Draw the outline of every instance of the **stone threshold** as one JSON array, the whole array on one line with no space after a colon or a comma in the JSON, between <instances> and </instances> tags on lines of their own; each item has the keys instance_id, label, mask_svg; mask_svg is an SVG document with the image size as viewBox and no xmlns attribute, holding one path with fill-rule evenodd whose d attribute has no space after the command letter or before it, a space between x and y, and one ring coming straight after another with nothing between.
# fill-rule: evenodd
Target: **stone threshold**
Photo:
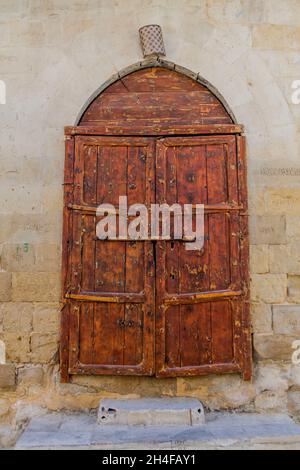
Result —
<instances>
[{"instance_id":1,"label":"stone threshold","mask_svg":"<svg viewBox=\"0 0 300 470\"><path fill-rule=\"evenodd\" d=\"M197 426L130 426L112 425L98 426L96 413L60 413L50 413L37 418L33 418L15 445L15 449L52 449L112 449L144 449L148 450L189 449L300 449L300 427L288 416L284 414L228 413L214 412L206 414L206 424Z\"/></svg>"}]
</instances>

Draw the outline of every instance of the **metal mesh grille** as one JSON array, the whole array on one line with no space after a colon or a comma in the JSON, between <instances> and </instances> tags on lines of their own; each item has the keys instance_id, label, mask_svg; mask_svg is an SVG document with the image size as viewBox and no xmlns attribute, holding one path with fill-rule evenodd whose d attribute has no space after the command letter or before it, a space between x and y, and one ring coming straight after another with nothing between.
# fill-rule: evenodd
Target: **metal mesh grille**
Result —
<instances>
[{"instance_id":1,"label":"metal mesh grille","mask_svg":"<svg viewBox=\"0 0 300 470\"><path fill-rule=\"evenodd\" d=\"M144 57L155 54L158 55L165 55L165 50L163 40L161 27L158 25L147 25L139 29L141 43Z\"/></svg>"}]
</instances>

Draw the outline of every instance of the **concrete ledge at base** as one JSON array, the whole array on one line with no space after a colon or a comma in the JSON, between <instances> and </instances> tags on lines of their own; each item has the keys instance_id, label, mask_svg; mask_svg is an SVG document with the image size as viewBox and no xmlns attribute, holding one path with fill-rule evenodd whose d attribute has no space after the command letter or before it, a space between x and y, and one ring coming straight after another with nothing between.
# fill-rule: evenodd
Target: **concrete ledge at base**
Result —
<instances>
[{"instance_id":1,"label":"concrete ledge at base","mask_svg":"<svg viewBox=\"0 0 300 470\"><path fill-rule=\"evenodd\" d=\"M51 413L33 419L17 442L15 449L103 449L107 450L136 449L162 450L210 449L300 449L300 427L289 416L282 414L277 415L250 413L207 413L206 426L122 426L110 425L100 426L96 424L96 415L91 413L61 413Z\"/></svg>"},{"instance_id":2,"label":"concrete ledge at base","mask_svg":"<svg viewBox=\"0 0 300 470\"><path fill-rule=\"evenodd\" d=\"M15 365L10 363L6 364L0 364L0 389L14 389L15 387Z\"/></svg>"},{"instance_id":3,"label":"concrete ledge at base","mask_svg":"<svg viewBox=\"0 0 300 470\"><path fill-rule=\"evenodd\" d=\"M144 399L130 399L126 400L122 399L105 399L101 400L98 411L98 417L97 421L99 425L127 425L131 426L144 425L158 426L163 425L181 425L188 426L201 425L205 424L205 418L203 405L198 399L192 398L146 398Z\"/></svg>"}]
</instances>

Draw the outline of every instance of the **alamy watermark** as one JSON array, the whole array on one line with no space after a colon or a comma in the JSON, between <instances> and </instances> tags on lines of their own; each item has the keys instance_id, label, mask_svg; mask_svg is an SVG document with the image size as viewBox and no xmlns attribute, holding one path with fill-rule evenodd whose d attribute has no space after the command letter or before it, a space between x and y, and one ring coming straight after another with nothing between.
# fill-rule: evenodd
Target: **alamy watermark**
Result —
<instances>
[{"instance_id":1,"label":"alamy watermark","mask_svg":"<svg viewBox=\"0 0 300 470\"><path fill-rule=\"evenodd\" d=\"M6 85L4 81L2 80L0 80L0 104L6 104Z\"/></svg>"},{"instance_id":2,"label":"alamy watermark","mask_svg":"<svg viewBox=\"0 0 300 470\"><path fill-rule=\"evenodd\" d=\"M128 207L128 203L127 196L119 196L119 204L117 208L113 204L104 203L98 206L96 213L97 217L102 217L96 226L96 236L101 240L107 239L114 240L184 240L186 250L202 250L204 243L204 204L183 204L175 203L170 206L168 203L158 204L151 204L149 209L146 205L139 203L133 204Z\"/></svg>"}]
</instances>

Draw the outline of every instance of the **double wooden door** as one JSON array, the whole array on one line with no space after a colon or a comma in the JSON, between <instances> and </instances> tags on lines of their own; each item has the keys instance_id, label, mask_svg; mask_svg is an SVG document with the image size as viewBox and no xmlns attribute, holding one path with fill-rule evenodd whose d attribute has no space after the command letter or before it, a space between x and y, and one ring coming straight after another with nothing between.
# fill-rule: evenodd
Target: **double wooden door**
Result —
<instances>
[{"instance_id":1,"label":"double wooden door","mask_svg":"<svg viewBox=\"0 0 300 470\"><path fill-rule=\"evenodd\" d=\"M250 340L248 302L248 265L246 203L243 137L232 135L179 137L139 137L77 136L67 142L67 174L65 183L64 248L64 308L62 314L62 331L61 356L63 379L70 374L93 374L179 376L241 371L246 379L250 377ZM97 214L96 209L100 203L110 203L118 208L119 196L127 196L128 204L143 203L149 208L152 203L205 204L204 245L203 250L187 251L183 240L99 240L96 235Z\"/></svg>"}]
</instances>

